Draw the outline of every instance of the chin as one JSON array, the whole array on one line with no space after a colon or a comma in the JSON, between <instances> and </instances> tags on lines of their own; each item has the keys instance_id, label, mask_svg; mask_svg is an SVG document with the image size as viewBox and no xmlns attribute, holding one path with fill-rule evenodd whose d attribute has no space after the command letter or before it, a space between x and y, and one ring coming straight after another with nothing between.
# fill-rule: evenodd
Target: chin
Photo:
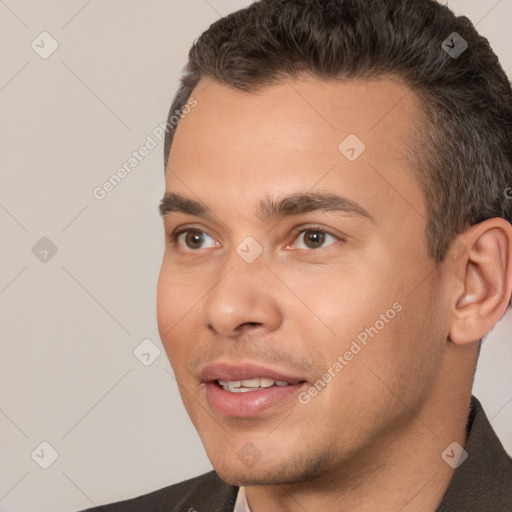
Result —
<instances>
[{"instance_id":1,"label":"chin","mask_svg":"<svg viewBox=\"0 0 512 512\"><path fill-rule=\"evenodd\" d=\"M268 462L264 462L264 456L251 467L244 466L238 459L234 460L224 460L220 463L212 463L215 470L222 480L229 484L239 486L280 485L290 485L311 482L322 477L331 465L331 454L321 454L313 457L303 457L301 460L296 456L276 461Z\"/></svg>"}]
</instances>

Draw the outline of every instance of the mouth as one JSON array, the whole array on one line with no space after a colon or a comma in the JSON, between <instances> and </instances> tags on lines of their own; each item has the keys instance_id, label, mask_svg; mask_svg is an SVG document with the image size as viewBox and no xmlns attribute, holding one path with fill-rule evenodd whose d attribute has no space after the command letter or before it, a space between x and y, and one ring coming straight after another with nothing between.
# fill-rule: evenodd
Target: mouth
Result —
<instances>
[{"instance_id":1,"label":"mouth","mask_svg":"<svg viewBox=\"0 0 512 512\"><path fill-rule=\"evenodd\" d=\"M307 383L306 379L286 371L282 371L262 366L250 364L237 365L216 363L212 363L205 366L201 373L201 380L206 386L206 398L211 409L221 415L238 418L259 416L271 409L277 413L281 412L293 406L297 402L294 398L303 386Z\"/></svg>"},{"instance_id":2,"label":"mouth","mask_svg":"<svg viewBox=\"0 0 512 512\"><path fill-rule=\"evenodd\" d=\"M264 378L257 378L259 377L251 379L245 379L241 381L232 381L216 380L219 386L226 391L233 393L239 393L252 392L273 387L274 386L283 387L293 385L289 382Z\"/></svg>"}]
</instances>

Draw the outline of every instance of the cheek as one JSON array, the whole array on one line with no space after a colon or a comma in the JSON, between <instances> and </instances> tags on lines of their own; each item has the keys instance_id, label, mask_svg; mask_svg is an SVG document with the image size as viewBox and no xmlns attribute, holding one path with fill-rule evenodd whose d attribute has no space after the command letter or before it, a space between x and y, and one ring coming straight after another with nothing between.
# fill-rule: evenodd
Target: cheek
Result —
<instances>
[{"instance_id":1,"label":"cheek","mask_svg":"<svg viewBox=\"0 0 512 512\"><path fill-rule=\"evenodd\" d=\"M429 337L432 332L432 320L436 305L430 302L435 291L428 282L411 294L417 272L403 267L398 258L385 257L384 251L379 251L380 261L364 261L359 264L333 267L329 273L295 277L299 296L307 305L310 312L295 314L295 320L303 326L302 332L314 333L317 325L314 345L308 347L308 351L324 361L327 369L334 364L339 356L344 356L344 378L338 379L333 389L339 385L354 385L361 392L371 392L374 386L384 386L369 369L373 369L375 374L384 375L397 390L411 379L432 376L439 354L428 347ZM359 381L360 372L367 373L364 382ZM291 283L293 279L291 272L287 277Z\"/></svg>"},{"instance_id":2,"label":"cheek","mask_svg":"<svg viewBox=\"0 0 512 512\"><path fill-rule=\"evenodd\" d=\"M200 287L197 278L190 276L186 273L178 270L172 264L168 263L164 257L158 280L157 289L157 318L160 334L163 342L175 329L184 317L192 313L194 308L199 302L205 290Z\"/></svg>"},{"instance_id":3,"label":"cheek","mask_svg":"<svg viewBox=\"0 0 512 512\"><path fill-rule=\"evenodd\" d=\"M437 321L437 307L433 298L435 290L425 285L425 290L420 290L409 296L403 293L400 303L401 310L372 338L368 338L368 343L362 351L360 361L368 373L366 383L362 385L361 394L378 398L383 403L387 403L398 411L404 409L404 403L414 410L419 410L437 380L443 355L443 336ZM381 327L374 322L374 327Z\"/></svg>"},{"instance_id":4,"label":"cheek","mask_svg":"<svg viewBox=\"0 0 512 512\"><path fill-rule=\"evenodd\" d=\"M165 270L165 265L162 265L158 279L157 290L157 319L159 331L162 342L165 342L168 332L171 328L174 322L175 311L176 303L175 299L176 291L173 285L172 280L169 275Z\"/></svg>"},{"instance_id":5,"label":"cheek","mask_svg":"<svg viewBox=\"0 0 512 512\"><path fill-rule=\"evenodd\" d=\"M375 265L365 265L349 262L345 264L338 264L323 268L312 268L299 272L292 268L281 269L281 276L296 296L295 300L300 307L294 308L302 311L294 320L300 323L312 326L316 324L323 329L326 336L340 340L348 339L356 335L379 319L379 314L384 312L391 307L396 297L391 288L383 282L383 272Z\"/></svg>"},{"instance_id":6,"label":"cheek","mask_svg":"<svg viewBox=\"0 0 512 512\"><path fill-rule=\"evenodd\" d=\"M179 369L179 365L175 364L184 351L180 345L180 340L184 339L180 332L185 324L184 320L192 313L194 305L198 301L193 296L193 291L182 283L177 273L171 271L168 265L164 263L160 271L157 288L157 320L160 337L170 362L174 369Z\"/></svg>"}]
</instances>

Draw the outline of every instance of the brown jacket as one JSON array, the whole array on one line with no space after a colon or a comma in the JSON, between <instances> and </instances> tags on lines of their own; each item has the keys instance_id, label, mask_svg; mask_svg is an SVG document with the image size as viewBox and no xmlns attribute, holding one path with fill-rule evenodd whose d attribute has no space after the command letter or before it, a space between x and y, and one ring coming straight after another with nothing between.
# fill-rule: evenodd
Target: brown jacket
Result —
<instances>
[{"instance_id":1,"label":"brown jacket","mask_svg":"<svg viewBox=\"0 0 512 512\"><path fill-rule=\"evenodd\" d=\"M473 397L471 403L471 412L468 419L469 438L465 449L468 453L468 459L457 468L445 495L436 512L512 512L512 460L505 451L493 430L478 400ZM90 509L85 512L233 512L238 488L224 483L214 471L153 492L136 498Z\"/></svg>"}]
</instances>

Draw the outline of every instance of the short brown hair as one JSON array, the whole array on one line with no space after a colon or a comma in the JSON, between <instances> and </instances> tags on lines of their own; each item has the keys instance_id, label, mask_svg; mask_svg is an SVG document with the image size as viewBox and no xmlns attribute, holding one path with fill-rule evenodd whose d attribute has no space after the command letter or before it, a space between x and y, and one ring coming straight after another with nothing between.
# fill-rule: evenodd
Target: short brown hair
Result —
<instances>
[{"instance_id":1,"label":"short brown hair","mask_svg":"<svg viewBox=\"0 0 512 512\"><path fill-rule=\"evenodd\" d=\"M304 74L326 80L342 80L392 75L402 80L420 98L423 120L409 142L410 154L424 194L428 215L426 235L430 256L441 262L453 238L467 227L489 218L501 217L512 223L512 199L507 192L512 185L512 91L507 77L489 44L466 17L456 17L450 9L433 0L260 0L213 23L192 46L181 84L172 104L169 116L183 108L200 79L208 78L237 89L250 91ZM467 42L468 48L456 57L443 49L442 44L454 31ZM166 133L164 157L166 167L176 125Z\"/></svg>"}]
</instances>

